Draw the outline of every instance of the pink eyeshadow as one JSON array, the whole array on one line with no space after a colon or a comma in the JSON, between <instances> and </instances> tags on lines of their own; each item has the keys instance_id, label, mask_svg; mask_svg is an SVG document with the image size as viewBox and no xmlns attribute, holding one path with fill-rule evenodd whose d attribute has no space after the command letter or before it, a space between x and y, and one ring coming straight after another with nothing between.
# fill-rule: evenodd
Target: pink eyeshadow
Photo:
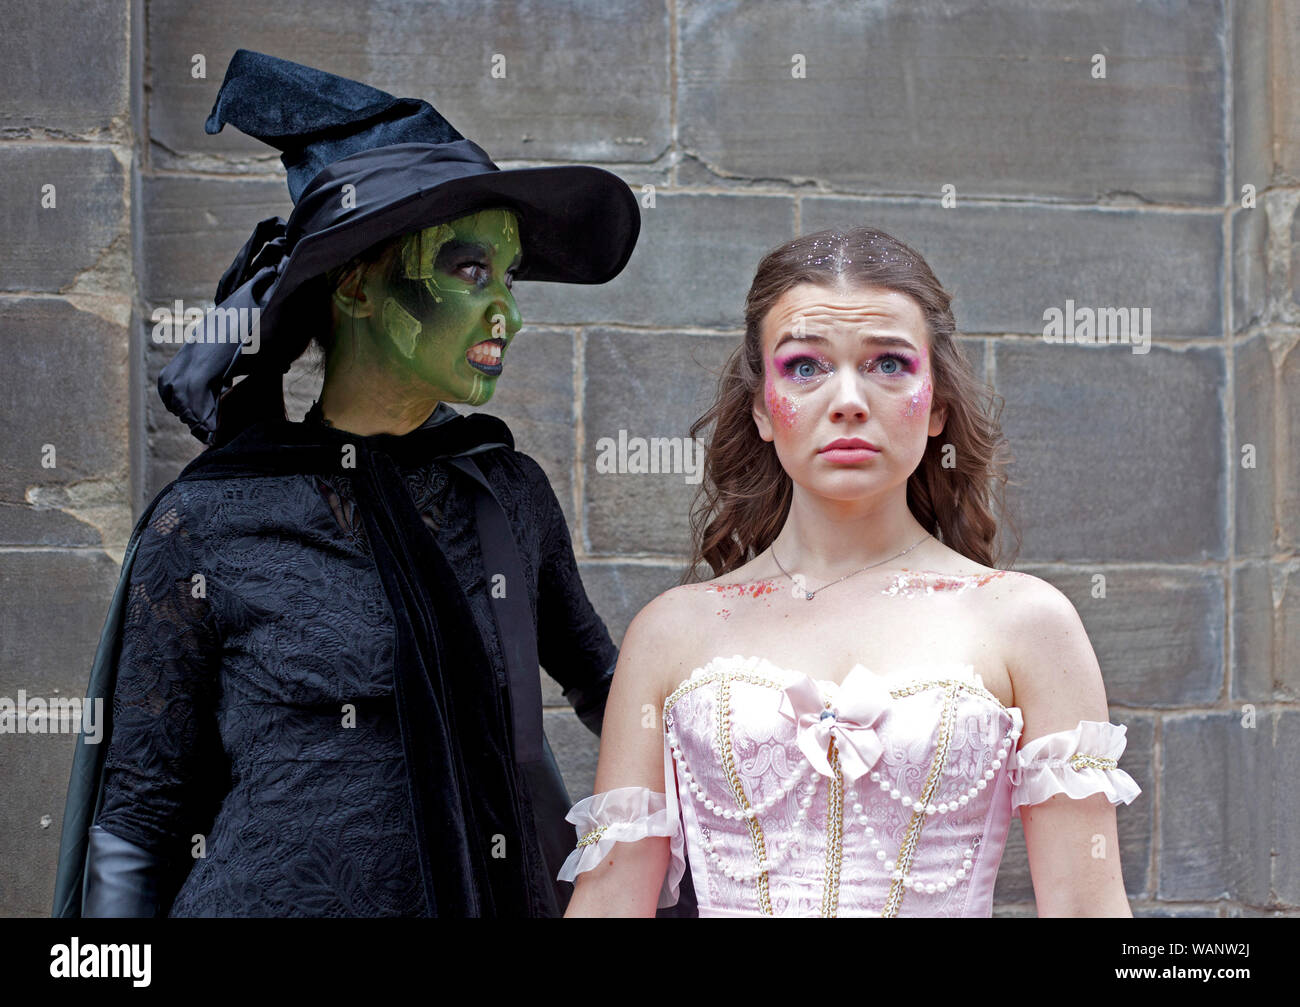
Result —
<instances>
[{"instance_id":1,"label":"pink eyeshadow","mask_svg":"<svg viewBox=\"0 0 1300 1007\"><path fill-rule=\"evenodd\" d=\"M809 352L805 351L792 353L780 358L774 358L773 363L775 366L783 371L785 367L789 362L803 358L812 356Z\"/></svg>"}]
</instances>

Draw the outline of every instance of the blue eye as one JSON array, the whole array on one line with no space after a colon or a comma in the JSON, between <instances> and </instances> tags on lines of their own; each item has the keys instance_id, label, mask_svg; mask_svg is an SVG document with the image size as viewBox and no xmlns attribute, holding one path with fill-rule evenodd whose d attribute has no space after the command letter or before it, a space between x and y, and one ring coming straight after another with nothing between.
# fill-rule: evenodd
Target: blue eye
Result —
<instances>
[{"instance_id":1,"label":"blue eye","mask_svg":"<svg viewBox=\"0 0 1300 1007\"><path fill-rule=\"evenodd\" d=\"M884 374L894 376L912 368L912 360L900 354L887 353L878 358L877 370ZM886 368L885 365L890 363L894 364L893 368Z\"/></svg>"},{"instance_id":2,"label":"blue eye","mask_svg":"<svg viewBox=\"0 0 1300 1007\"><path fill-rule=\"evenodd\" d=\"M779 362L779 370L782 375L796 381L807 381L815 377L822 368L818 361L808 356L797 356ZM810 370L802 370L806 367Z\"/></svg>"}]
</instances>

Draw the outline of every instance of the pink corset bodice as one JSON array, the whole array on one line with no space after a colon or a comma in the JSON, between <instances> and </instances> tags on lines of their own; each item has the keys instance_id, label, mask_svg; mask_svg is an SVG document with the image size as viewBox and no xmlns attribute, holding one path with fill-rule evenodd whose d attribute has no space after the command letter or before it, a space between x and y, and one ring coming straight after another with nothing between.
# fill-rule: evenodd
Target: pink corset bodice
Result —
<instances>
[{"instance_id":1,"label":"pink corset bodice","mask_svg":"<svg viewBox=\"0 0 1300 1007\"><path fill-rule=\"evenodd\" d=\"M763 658L716 657L676 688L663 704L665 794L651 794L643 788L623 788L580 801L569 814L581 839L561 877L594 867L615 842L667 834L674 850L660 905L673 904L687 857L701 916L990 916L995 881L1013 813L1062 792L1078 798L1097 791L1128 804L1141 790L1116 763L1125 743L1125 727L1082 720L1076 729L1038 738L1016 751L1023 722L1020 708L1003 706L967 664L877 674L857 665L840 685L777 666Z\"/></svg>"},{"instance_id":2,"label":"pink corset bodice","mask_svg":"<svg viewBox=\"0 0 1300 1007\"><path fill-rule=\"evenodd\" d=\"M825 916L844 915L990 916L994 881L1008 831L1011 808L1008 758L1022 727L1019 709L1007 709L977 682L968 666L913 674L870 675L862 682L881 691L874 721L858 730L875 734L874 745L860 766L879 750L867 773L847 780L839 750L847 743L861 749L862 740L835 735L826 775L816 769L798 745L798 724L782 711L783 690L801 676L760 659L716 659L676 689L665 704L666 743L672 758L688 856L701 913ZM826 708L836 707L842 690L829 680L814 683ZM742 812L756 804L764 809L750 819ZM757 872L763 858L769 869Z\"/></svg>"}]
</instances>

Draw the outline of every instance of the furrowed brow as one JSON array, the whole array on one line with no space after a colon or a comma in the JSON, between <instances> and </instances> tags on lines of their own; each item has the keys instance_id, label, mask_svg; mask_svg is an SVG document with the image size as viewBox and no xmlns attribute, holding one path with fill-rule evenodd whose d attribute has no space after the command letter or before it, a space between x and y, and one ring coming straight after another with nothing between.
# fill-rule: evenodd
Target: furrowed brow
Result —
<instances>
[{"instance_id":1,"label":"furrowed brow","mask_svg":"<svg viewBox=\"0 0 1300 1007\"><path fill-rule=\"evenodd\" d=\"M916 347L911 341L901 337L871 334L862 334L861 343L871 343L884 346L891 346L916 351ZM781 337L773 348L774 352L787 342L794 341L807 342L822 345L826 344L830 341L825 337L817 335L798 335L794 333L786 333Z\"/></svg>"}]
</instances>

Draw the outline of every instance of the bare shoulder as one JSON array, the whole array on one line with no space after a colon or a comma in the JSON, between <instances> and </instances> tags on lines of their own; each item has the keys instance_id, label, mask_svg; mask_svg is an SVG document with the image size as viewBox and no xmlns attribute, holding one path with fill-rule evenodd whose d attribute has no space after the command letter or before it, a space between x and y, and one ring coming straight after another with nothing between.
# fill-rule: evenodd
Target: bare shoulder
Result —
<instances>
[{"instance_id":1,"label":"bare shoulder","mask_svg":"<svg viewBox=\"0 0 1300 1007\"><path fill-rule=\"evenodd\" d=\"M1039 623L1078 620L1077 610L1067 596L1048 581L1024 572L1005 570L990 570L991 580L996 580L998 589L990 594L998 620L1006 629L1023 629Z\"/></svg>"},{"instance_id":2,"label":"bare shoulder","mask_svg":"<svg viewBox=\"0 0 1300 1007\"><path fill-rule=\"evenodd\" d=\"M1108 710L1100 667L1080 615L1072 601L1059 589L1043 579L1028 574L1020 573L1003 578L1004 584L993 601L1005 661L1016 702L1025 712L1027 737L1058 730L1073 729L1080 719L1107 720Z\"/></svg>"},{"instance_id":3,"label":"bare shoulder","mask_svg":"<svg viewBox=\"0 0 1300 1007\"><path fill-rule=\"evenodd\" d=\"M705 625L701 617L703 598L700 584L686 584L670 588L654 598L640 610L629 625L620 650L628 653L628 661L636 666L641 674L655 679L662 699L694 669L693 662L699 651L700 637Z\"/></svg>"},{"instance_id":4,"label":"bare shoulder","mask_svg":"<svg viewBox=\"0 0 1300 1007\"><path fill-rule=\"evenodd\" d=\"M654 598L641 608L628 628L629 636L633 633L659 635L672 631L682 620L691 616L692 589L696 585L679 585L663 592Z\"/></svg>"}]
</instances>

